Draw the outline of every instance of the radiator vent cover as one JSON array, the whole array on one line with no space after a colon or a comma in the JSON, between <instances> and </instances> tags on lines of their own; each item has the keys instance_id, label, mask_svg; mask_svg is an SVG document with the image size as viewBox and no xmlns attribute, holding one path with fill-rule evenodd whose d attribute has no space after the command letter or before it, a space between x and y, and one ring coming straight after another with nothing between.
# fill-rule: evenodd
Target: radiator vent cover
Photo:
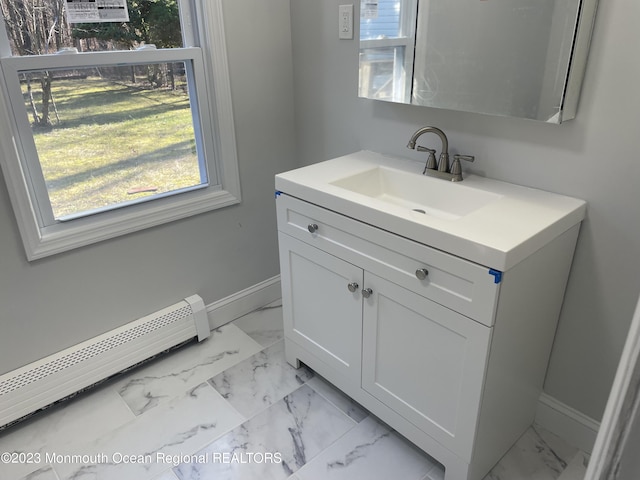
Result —
<instances>
[{"instance_id":1,"label":"radiator vent cover","mask_svg":"<svg viewBox=\"0 0 640 480\"><path fill-rule=\"evenodd\" d=\"M176 304L58 353L8 373L0 377L0 428L87 387L103 380L125 369L195 337L200 341L209 336L210 331L204 302L199 296L193 295Z\"/></svg>"}]
</instances>

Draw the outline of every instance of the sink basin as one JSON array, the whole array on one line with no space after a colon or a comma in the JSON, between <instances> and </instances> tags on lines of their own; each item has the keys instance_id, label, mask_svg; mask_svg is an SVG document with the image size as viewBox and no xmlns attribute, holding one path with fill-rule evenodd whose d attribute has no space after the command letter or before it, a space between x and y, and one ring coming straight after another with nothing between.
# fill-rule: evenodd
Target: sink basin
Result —
<instances>
[{"instance_id":1,"label":"sink basin","mask_svg":"<svg viewBox=\"0 0 640 480\"><path fill-rule=\"evenodd\" d=\"M456 220L473 212L503 197L501 195L467 186L459 182L450 182L440 179L428 177L416 173L403 171L380 166L333 181L331 185L412 211L419 215L428 215L446 220Z\"/></svg>"},{"instance_id":2,"label":"sink basin","mask_svg":"<svg viewBox=\"0 0 640 480\"><path fill-rule=\"evenodd\" d=\"M471 261L503 272L508 270L551 240L565 233L584 218L586 207L585 201L470 174L461 182L452 182L420 174L425 163L366 151L361 151L276 175L276 199L282 194L294 197L342 215Z\"/></svg>"}]
</instances>

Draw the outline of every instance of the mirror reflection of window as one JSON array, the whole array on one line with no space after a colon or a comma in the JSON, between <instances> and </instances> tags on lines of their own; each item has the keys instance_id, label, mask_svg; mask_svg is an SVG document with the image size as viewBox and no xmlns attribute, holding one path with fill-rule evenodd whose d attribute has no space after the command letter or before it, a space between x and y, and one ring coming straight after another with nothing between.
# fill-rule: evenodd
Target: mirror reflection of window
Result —
<instances>
[{"instance_id":1,"label":"mirror reflection of window","mask_svg":"<svg viewBox=\"0 0 640 480\"><path fill-rule=\"evenodd\" d=\"M360 13L361 21L360 25L359 96L368 98L398 102L409 102L411 93L415 28L415 19L417 0L362 0Z\"/></svg>"}]
</instances>

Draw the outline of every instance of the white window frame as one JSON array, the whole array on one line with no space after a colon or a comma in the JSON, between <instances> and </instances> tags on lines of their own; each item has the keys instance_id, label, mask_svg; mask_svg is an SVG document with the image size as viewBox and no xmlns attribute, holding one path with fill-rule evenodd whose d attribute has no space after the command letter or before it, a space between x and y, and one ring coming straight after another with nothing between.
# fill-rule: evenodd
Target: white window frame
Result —
<instances>
[{"instance_id":1,"label":"white window frame","mask_svg":"<svg viewBox=\"0 0 640 480\"><path fill-rule=\"evenodd\" d=\"M202 145L197 145L205 154L210 185L201 186L179 194L156 198L68 221L52 221L50 203L41 209L38 200L46 189L40 168L33 169L33 141L29 125L24 125L24 103L13 101L11 95L16 92L17 70L60 68L73 64L68 68L118 63L124 52L101 52L88 54L46 55L27 57L12 57L6 41L6 47L0 54L0 162L28 260L34 260L215 209L239 203L241 198L228 66L223 21L222 0L196 0L193 5L187 0L180 0L182 22L197 18L197 25L189 25L185 37L185 48L132 51L125 52L129 61L139 58L139 63L163 63L183 60L193 64L194 83L197 87L197 105L192 102L192 110L196 108L201 122L193 128L202 130ZM31 140L24 141L25 127ZM12 108L23 109L17 115Z\"/></svg>"}]
</instances>

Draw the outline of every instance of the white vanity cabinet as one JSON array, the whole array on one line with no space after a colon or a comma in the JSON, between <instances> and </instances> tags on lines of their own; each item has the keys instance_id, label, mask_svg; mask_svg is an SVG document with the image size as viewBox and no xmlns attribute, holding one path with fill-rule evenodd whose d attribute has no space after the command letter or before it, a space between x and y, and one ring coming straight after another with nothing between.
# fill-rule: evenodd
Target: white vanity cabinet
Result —
<instances>
[{"instance_id":1,"label":"white vanity cabinet","mask_svg":"<svg viewBox=\"0 0 640 480\"><path fill-rule=\"evenodd\" d=\"M304 362L444 465L446 480L480 480L532 423L543 382L579 225L570 228L504 273L357 220L279 191L276 196L287 361L296 366Z\"/></svg>"}]
</instances>

